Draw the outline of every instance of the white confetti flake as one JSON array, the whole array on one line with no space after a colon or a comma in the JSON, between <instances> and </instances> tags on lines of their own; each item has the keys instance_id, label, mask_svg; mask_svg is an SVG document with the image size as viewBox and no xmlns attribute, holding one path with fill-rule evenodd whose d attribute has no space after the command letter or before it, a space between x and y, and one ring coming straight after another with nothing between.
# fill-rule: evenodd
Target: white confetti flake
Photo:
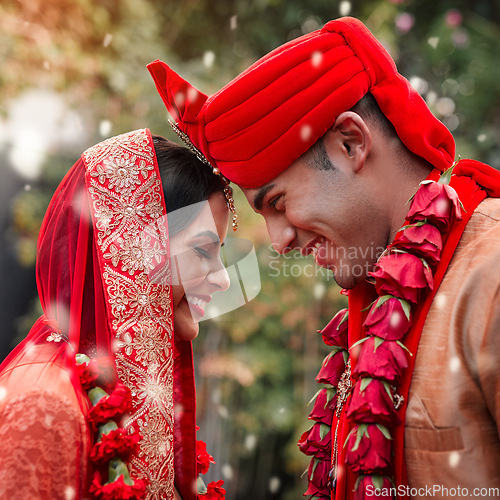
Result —
<instances>
[{"instance_id":1,"label":"white confetti flake","mask_svg":"<svg viewBox=\"0 0 500 500\"><path fill-rule=\"evenodd\" d=\"M247 450L250 451L254 450L256 446L257 442L257 438L255 434L248 434L245 438L244 445Z\"/></svg>"},{"instance_id":2,"label":"white confetti flake","mask_svg":"<svg viewBox=\"0 0 500 500\"><path fill-rule=\"evenodd\" d=\"M182 107L183 106L186 99L186 96L184 92L180 91L176 93L174 98L175 102L178 107Z\"/></svg>"},{"instance_id":3,"label":"white confetti flake","mask_svg":"<svg viewBox=\"0 0 500 500\"><path fill-rule=\"evenodd\" d=\"M99 125L99 132L102 138L103 137L109 137L110 133L111 133L112 127L111 122L108 120L102 120Z\"/></svg>"},{"instance_id":4,"label":"white confetti flake","mask_svg":"<svg viewBox=\"0 0 500 500\"><path fill-rule=\"evenodd\" d=\"M461 363L459 358L455 356L456 357L451 358L449 364L449 368L452 373L457 373L460 368Z\"/></svg>"},{"instance_id":5,"label":"white confetti flake","mask_svg":"<svg viewBox=\"0 0 500 500\"><path fill-rule=\"evenodd\" d=\"M221 417L225 419L229 418L229 412L227 408L227 407L221 405L221 406L218 407L218 412Z\"/></svg>"},{"instance_id":6,"label":"white confetti flake","mask_svg":"<svg viewBox=\"0 0 500 500\"><path fill-rule=\"evenodd\" d=\"M224 464L221 469L222 475L226 481L231 481L234 475L232 467L228 464Z\"/></svg>"},{"instance_id":7,"label":"white confetti flake","mask_svg":"<svg viewBox=\"0 0 500 500\"><path fill-rule=\"evenodd\" d=\"M427 41L427 42L431 47L435 49L437 46L439 42L439 37L430 37Z\"/></svg>"},{"instance_id":8,"label":"white confetti flake","mask_svg":"<svg viewBox=\"0 0 500 500\"><path fill-rule=\"evenodd\" d=\"M195 102L197 99L199 95L198 90L197 92L196 88L190 87L187 92L187 97L189 102Z\"/></svg>"},{"instance_id":9,"label":"white confetti flake","mask_svg":"<svg viewBox=\"0 0 500 500\"><path fill-rule=\"evenodd\" d=\"M390 319L390 326L393 328L397 328L401 323L403 319L403 316L400 311L394 311L391 316Z\"/></svg>"},{"instance_id":10,"label":"white confetti flake","mask_svg":"<svg viewBox=\"0 0 500 500\"><path fill-rule=\"evenodd\" d=\"M318 68L321 64L323 57L322 53L318 51L316 51L312 54L311 61L314 68Z\"/></svg>"},{"instance_id":11,"label":"white confetti flake","mask_svg":"<svg viewBox=\"0 0 500 500\"><path fill-rule=\"evenodd\" d=\"M212 51L206 51L204 54L203 59L203 63L206 68L208 68L212 67L215 61L215 53Z\"/></svg>"},{"instance_id":12,"label":"white confetti flake","mask_svg":"<svg viewBox=\"0 0 500 500\"><path fill-rule=\"evenodd\" d=\"M108 47L111 43L113 38L113 35L109 33L107 33L104 38L103 41L103 45L104 47Z\"/></svg>"},{"instance_id":13,"label":"white confetti flake","mask_svg":"<svg viewBox=\"0 0 500 500\"><path fill-rule=\"evenodd\" d=\"M312 127L306 124L302 126L300 133L301 139L304 141L306 141L311 137L312 133Z\"/></svg>"},{"instance_id":14,"label":"white confetti flake","mask_svg":"<svg viewBox=\"0 0 500 500\"><path fill-rule=\"evenodd\" d=\"M452 451L449 456L449 466L452 468L456 468L458 465L460 461L460 456L458 452L456 451Z\"/></svg>"},{"instance_id":15,"label":"white confetti flake","mask_svg":"<svg viewBox=\"0 0 500 500\"><path fill-rule=\"evenodd\" d=\"M436 295L434 301L435 306L439 309L444 309L446 305L447 300L445 295L441 293Z\"/></svg>"},{"instance_id":16,"label":"white confetti flake","mask_svg":"<svg viewBox=\"0 0 500 500\"><path fill-rule=\"evenodd\" d=\"M314 285L313 294L316 300L318 300L322 299L326 291L326 287L325 287L324 283L320 282Z\"/></svg>"},{"instance_id":17,"label":"white confetti flake","mask_svg":"<svg viewBox=\"0 0 500 500\"><path fill-rule=\"evenodd\" d=\"M270 493L274 494L278 492L280 488L281 484L281 480L278 477L274 476L270 478L269 485L269 489Z\"/></svg>"},{"instance_id":18,"label":"white confetti flake","mask_svg":"<svg viewBox=\"0 0 500 500\"><path fill-rule=\"evenodd\" d=\"M346 16L350 14L352 7L352 5L350 1L341 1L339 5L339 12L341 16Z\"/></svg>"},{"instance_id":19,"label":"white confetti flake","mask_svg":"<svg viewBox=\"0 0 500 500\"><path fill-rule=\"evenodd\" d=\"M65 489L64 494L65 500L74 500L76 497L76 493L75 489L71 486L67 486Z\"/></svg>"}]
</instances>

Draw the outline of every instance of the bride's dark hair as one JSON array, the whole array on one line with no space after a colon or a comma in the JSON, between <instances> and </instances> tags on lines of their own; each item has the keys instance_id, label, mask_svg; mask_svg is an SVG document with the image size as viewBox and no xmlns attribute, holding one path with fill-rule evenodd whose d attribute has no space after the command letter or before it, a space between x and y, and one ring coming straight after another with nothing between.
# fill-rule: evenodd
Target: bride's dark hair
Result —
<instances>
[{"instance_id":1,"label":"bride's dark hair","mask_svg":"<svg viewBox=\"0 0 500 500\"><path fill-rule=\"evenodd\" d=\"M219 177L214 174L209 167L197 158L195 154L186 148L175 143L161 136L154 135L153 138L155 150L162 182L168 220L169 233L171 236L179 232L189 225L198 215L200 208L199 202L205 201L215 192L223 193L224 187ZM180 208L184 208L180 214L174 212Z\"/></svg>"}]
</instances>

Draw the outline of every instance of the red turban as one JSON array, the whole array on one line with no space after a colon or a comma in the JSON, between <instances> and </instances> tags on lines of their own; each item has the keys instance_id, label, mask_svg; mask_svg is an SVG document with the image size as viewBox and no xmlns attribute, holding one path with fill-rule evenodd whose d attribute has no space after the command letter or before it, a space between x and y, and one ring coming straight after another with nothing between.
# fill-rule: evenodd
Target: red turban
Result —
<instances>
[{"instance_id":1,"label":"red turban","mask_svg":"<svg viewBox=\"0 0 500 500\"><path fill-rule=\"evenodd\" d=\"M454 140L447 128L433 115L417 91L398 73L393 60L382 46L359 20L347 17L328 22L323 28L284 44L262 58L210 98L197 90L160 60L147 65L162 98L180 128L211 163L219 168L228 179L243 187L258 187L273 179L310 148L334 123L339 114L352 108L366 93L371 92L407 148L440 170L444 170L453 164L455 152Z\"/></svg>"}]
</instances>

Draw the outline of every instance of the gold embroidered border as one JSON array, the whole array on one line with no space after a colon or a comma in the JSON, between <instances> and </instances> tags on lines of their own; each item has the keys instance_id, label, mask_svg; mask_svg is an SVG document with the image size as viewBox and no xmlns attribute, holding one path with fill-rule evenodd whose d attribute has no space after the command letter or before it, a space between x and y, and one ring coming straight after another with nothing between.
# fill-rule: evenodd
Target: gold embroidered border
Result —
<instances>
[{"instance_id":1,"label":"gold embroidered border","mask_svg":"<svg viewBox=\"0 0 500 500\"><path fill-rule=\"evenodd\" d=\"M134 410L125 423L126 429L139 431L142 436L139 453L130 463L131 475L148 480L147 500L173 499L174 467L173 438L173 322L169 280L170 276L168 236L160 176L154 163L153 141L145 128L109 139L88 149L82 156L86 166L86 185L88 191L110 325L115 338L114 344L117 370L120 381L131 389Z\"/></svg>"}]
</instances>

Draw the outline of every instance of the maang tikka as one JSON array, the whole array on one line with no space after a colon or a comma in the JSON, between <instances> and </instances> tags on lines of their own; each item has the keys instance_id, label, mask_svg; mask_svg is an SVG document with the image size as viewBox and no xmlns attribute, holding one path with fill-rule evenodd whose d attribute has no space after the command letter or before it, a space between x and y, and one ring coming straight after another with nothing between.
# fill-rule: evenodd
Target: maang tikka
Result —
<instances>
[{"instance_id":1,"label":"maang tikka","mask_svg":"<svg viewBox=\"0 0 500 500\"><path fill-rule=\"evenodd\" d=\"M212 172L221 179L221 181L224 187L224 194L226 198L228 207L232 215L232 225L233 231L236 231L238 227L238 221L233 196L233 191L230 185L230 181L220 172L220 169L212 165L197 147L193 144L188 135L183 132L172 120L168 120L174 131L189 149L191 151L196 155L198 159L211 168Z\"/></svg>"}]
</instances>

